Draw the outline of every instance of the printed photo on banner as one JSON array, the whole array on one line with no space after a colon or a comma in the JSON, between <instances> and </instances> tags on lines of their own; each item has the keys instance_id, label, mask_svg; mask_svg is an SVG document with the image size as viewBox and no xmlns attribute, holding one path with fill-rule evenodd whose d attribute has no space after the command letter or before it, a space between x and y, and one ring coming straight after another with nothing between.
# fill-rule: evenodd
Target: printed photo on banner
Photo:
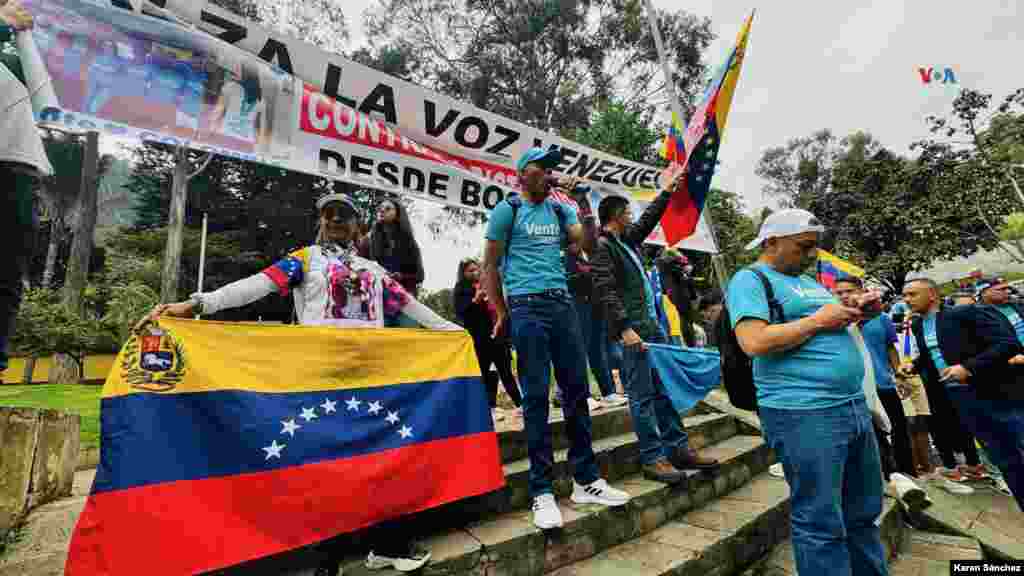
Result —
<instances>
[{"instance_id":1,"label":"printed photo on banner","mask_svg":"<svg viewBox=\"0 0 1024 576\"><path fill-rule=\"evenodd\" d=\"M291 140L290 116L295 112L295 78L212 37L188 32L175 24L80 1L27 0L26 5L36 19L32 35L48 74L57 100L53 105L64 115L74 113L130 127L249 154L288 159ZM52 119L53 111L48 112L45 119Z\"/></svg>"}]
</instances>

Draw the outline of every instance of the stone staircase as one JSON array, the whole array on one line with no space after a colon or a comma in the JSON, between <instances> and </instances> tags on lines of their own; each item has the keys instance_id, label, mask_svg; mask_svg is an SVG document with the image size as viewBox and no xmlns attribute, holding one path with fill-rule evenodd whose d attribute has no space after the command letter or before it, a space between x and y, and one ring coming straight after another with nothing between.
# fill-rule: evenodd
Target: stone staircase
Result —
<instances>
[{"instance_id":1,"label":"stone staircase","mask_svg":"<svg viewBox=\"0 0 1024 576\"><path fill-rule=\"evenodd\" d=\"M627 407L597 411L593 415L594 450L603 476L613 485L628 491L634 497L628 506L613 509L597 505L576 506L568 500L571 489L564 424L558 416L552 423L556 453L555 490L566 522L563 529L544 533L532 526L527 481L526 434L520 429L498 431L507 483L503 490L422 513L409 520L432 551L432 560L422 571L428 575L443 575L636 574L727 574L762 557L787 535L788 488L783 481L769 477L765 471L774 460L763 439L731 415L719 413L694 413L683 419L693 447L721 461L721 471L716 477L693 471L685 482L673 487L644 479L640 471L639 448ZM344 575L388 575L389 571L369 571L361 564L365 556L357 535L344 537L353 553L343 564ZM265 561L223 572L234 574L274 573ZM291 573L309 573L307 568L296 571L301 560L295 553L290 561L278 560Z\"/></svg>"},{"instance_id":2,"label":"stone staircase","mask_svg":"<svg viewBox=\"0 0 1024 576\"><path fill-rule=\"evenodd\" d=\"M972 538L918 531L908 525L898 503L893 498L886 498L880 527L883 541L889 560L890 576L948 576L950 572L950 560L982 560L984 556L979 541ZM796 576L792 544L788 538L772 549L770 553L743 572L743 576Z\"/></svg>"}]
</instances>

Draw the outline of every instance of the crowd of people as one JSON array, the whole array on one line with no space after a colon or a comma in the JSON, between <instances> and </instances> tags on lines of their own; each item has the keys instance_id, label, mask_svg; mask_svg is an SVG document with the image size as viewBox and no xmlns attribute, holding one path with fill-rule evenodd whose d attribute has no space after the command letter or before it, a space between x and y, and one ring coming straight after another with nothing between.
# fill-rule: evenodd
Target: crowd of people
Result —
<instances>
[{"instance_id":1,"label":"crowd of people","mask_svg":"<svg viewBox=\"0 0 1024 576\"><path fill-rule=\"evenodd\" d=\"M956 494L971 491L968 481L992 480L1024 509L1024 390L1017 381L1024 372L1024 305L1011 299L1008 285L999 278L981 278L971 292L946 303L934 281L923 277L906 282L900 303L883 312L879 296L856 278L841 278L830 291L804 272L815 262L823 227L810 212L791 208L768 215L748 249L761 251L756 264L735 273L725 293L712 290L698 297L691 264L679 251L644 246L687 173L681 171L636 219L629 199L608 195L594 209L581 182L550 175L563 158L557 149L531 148L516 163L522 191L498 203L487 224L483 261L465 260L458 267L452 299L460 327L416 300L424 277L423 258L402 202L383 200L369 234L360 233L364 215L348 195L331 193L317 200L318 232L314 242L289 254L261 272L182 302L159 304L138 328L162 315L188 317L246 305L272 293L292 294L297 323L355 328L412 327L468 331L472 338L495 422L507 417L497 406L498 380L521 416L527 440L533 524L542 531L561 527L564 520L553 491L554 457L550 417L552 373L567 427L573 503L624 506L632 497L601 478L592 446L590 372L600 390L602 406L629 405L645 478L670 484L681 482L687 469L716 474L719 463L696 452L644 348L649 344L718 347L723 324L752 361L752 376L765 439L775 452L791 492L791 520L796 564L800 574L888 574L877 522L887 484L902 498L928 503L915 481L933 481ZM37 178L53 172L35 129L26 89L0 65L0 93L8 104L0 120L6 131L0 147L0 173L12 186L0 213L15 243L0 271L0 372L6 367L6 342L18 307L32 223L31 194ZM370 529L367 567L413 571L427 563L431 554L415 544L407 523L398 517ZM31 17L0 2L0 18L16 27ZM337 573L339 551L328 555L320 574ZM932 442L942 465L932 465Z\"/></svg>"}]
</instances>

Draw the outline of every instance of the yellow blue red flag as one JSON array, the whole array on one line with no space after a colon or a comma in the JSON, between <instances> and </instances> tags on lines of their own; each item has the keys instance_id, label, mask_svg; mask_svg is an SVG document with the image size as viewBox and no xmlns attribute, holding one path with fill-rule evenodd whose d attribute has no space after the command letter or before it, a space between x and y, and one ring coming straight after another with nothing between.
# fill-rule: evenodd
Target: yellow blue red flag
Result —
<instances>
[{"instance_id":1,"label":"yellow blue red flag","mask_svg":"<svg viewBox=\"0 0 1024 576\"><path fill-rule=\"evenodd\" d=\"M677 148L663 144L663 149L672 151L672 162L688 167L685 189L674 194L661 222L668 244L672 245L695 233L717 163L717 155L744 58L754 13L751 13L738 34L735 46L713 78L706 91L703 100L694 113L685 131L681 155L676 152ZM673 131L676 127L676 117L669 133L675 143Z\"/></svg>"},{"instance_id":2,"label":"yellow blue red flag","mask_svg":"<svg viewBox=\"0 0 1024 576\"><path fill-rule=\"evenodd\" d=\"M837 281L845 277L851 277L863 278L866 273L864 269L857 266L852 263L826 251L818 249L817 272L817 278L818 282L829 289L833 289Z\"/></svg>"},{"instance_id":3,"label":"yellow blue red flag","mask_svg":"<svg viewBox=\"0 0 1024 576\"><path fill-rule=\"evenodd\" d=\"M354 329L162 319L158 326L128 340L104 386L101 403L101 459L92 490L73 534L65 574L192 574L213 570L317 542L391 518L499 489L504 483L499 451L471 338L467 333L403 329Z\"/></svg>"}]
</instances>

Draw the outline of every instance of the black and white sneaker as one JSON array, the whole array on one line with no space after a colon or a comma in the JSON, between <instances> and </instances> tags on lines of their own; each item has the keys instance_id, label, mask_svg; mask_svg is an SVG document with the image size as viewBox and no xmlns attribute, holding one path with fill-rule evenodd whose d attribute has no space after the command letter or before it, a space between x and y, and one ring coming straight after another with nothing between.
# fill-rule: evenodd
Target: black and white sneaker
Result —
<instances>
[{"instance_id":1,"label":"black and white sneaker","mask_svg":"<svg viewBox=\"0 0 1024 576\"><path fill-rule=\"evenodd\" d=\"M571 501L578 504L585 504L594 503L612 507L624 505L629 502L631 496L625 492L611 487L603 478L599 479L585 486L579 484L574 481L574 489L571 497Z\"/></svg>"}]
</instances>

